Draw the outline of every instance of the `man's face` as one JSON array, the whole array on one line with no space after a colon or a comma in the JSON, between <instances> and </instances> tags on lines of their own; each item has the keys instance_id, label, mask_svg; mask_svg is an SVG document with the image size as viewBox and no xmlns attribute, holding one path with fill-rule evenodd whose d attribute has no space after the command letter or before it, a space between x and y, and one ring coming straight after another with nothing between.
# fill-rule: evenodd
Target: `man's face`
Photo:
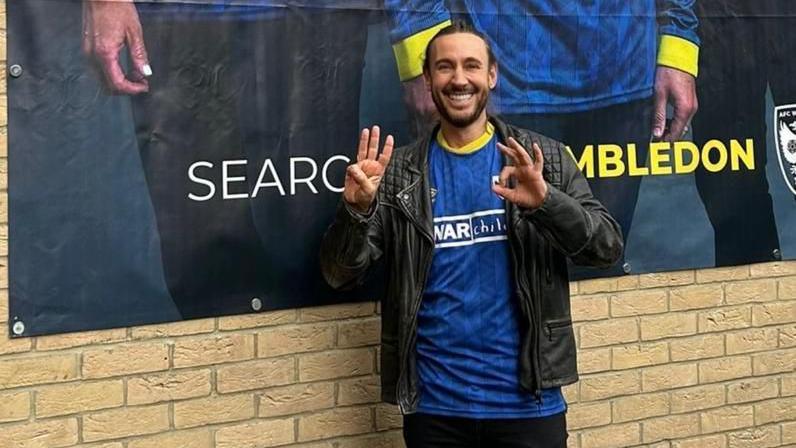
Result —
<instances>
[{"instance_id":1,"label":"man's face","mask_svg":"<svg viewBox=\"0 0 796 448\"><path fill-rule=\"evenodd\" d=\"M432 98L443 120L456 127L464 128L472 124L484 114L490 90L496 85L497 69L495 65L489 65L486 43L478 36L468 33L456 33L437 38L430 49L428 71L425 75L427 85L432 94Z\"/></svg>"}]
</instances>

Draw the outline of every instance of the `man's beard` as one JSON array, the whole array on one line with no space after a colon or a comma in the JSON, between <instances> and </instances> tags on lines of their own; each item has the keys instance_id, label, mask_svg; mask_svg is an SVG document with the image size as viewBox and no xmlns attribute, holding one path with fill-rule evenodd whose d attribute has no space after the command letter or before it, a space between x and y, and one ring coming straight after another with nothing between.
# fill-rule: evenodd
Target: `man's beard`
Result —
<instances>
[{"instance_id":1,"label":"man's beard","mask_svg":"<svg viewBox=\"0 0 796 448\"><path fill-rule=\"evenodd\" d=\"M449 123L453 126L459 128L464 128L477 121L486 106L488 98L488 94L483 94L479 91L470 92L469 89L457 91L452 89L449 91L444 91L440 94L437 90L432 89L432 99L442 119ZM472 114L458 117L453 117L446 108L440 96L444 94L457 93L473 93L477 98L476 106Z\"/></svg>"}]
</instances>

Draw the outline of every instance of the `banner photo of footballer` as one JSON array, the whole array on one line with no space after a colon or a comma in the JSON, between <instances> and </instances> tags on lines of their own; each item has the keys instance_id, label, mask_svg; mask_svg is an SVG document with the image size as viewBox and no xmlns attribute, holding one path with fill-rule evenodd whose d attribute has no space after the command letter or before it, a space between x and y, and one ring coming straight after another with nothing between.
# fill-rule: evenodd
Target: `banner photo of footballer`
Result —
<instances>
[{"instance_id":1,"label":"banner photo of footballer","mask_svg":"<svg viewBox=\"0 0 796 448\"><path fill-rule=\"evenodd\" d=\"M335 293L321 278L318 260L319 243L340 202L346 168L356 157L358 130L376 124L396 139L396 150L418 138L434 139L438 113L423 75L425 47L434 34L455 20L464 20L485 35L498 63L498 79L487 108L491 115L565 143L595 195L620 225L625 241L623 258L610 269L570 268L572 280L796 259L796 236L787 231L796 221L796 85L791 80L796 64L788 54L796 9L788 0L650 0L599 2L580 0L158 0L29 0L8 3L9 325L12 336L19 337L378 299L383 286L378 275L356 290Z\"/></svg>"}]
</instances>

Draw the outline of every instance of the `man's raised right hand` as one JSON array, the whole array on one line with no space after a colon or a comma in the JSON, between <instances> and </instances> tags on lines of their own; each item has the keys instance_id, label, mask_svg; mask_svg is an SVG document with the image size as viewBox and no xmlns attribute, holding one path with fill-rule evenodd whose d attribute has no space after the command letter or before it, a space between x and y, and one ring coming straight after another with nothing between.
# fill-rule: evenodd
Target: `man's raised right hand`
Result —
<instances>
[{"instance_id":1,"label":"man's raised right hand","mask_svg":"<svg viewBox=\"0 0 796 448\"><path fill-rule=\"evenodd\" d=\"M356 163L349 165L346 172L343 196L346 202L356 210L362 213L367 213L374 201L382 178L391 158L394 144L394 140L392 135L387 136L380 154L379 148L380 130L378 126L373 126L372 129L363 129L361 133L358 147Z\"/></svg>"}]
</instances>

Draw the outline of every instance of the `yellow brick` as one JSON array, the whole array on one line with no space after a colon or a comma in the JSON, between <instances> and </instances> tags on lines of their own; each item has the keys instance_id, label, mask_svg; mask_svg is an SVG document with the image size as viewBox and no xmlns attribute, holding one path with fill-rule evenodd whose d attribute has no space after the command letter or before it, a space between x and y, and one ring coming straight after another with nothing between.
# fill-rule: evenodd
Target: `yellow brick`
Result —
<instances>
[{"instance_id":1,"label":"yellow brick","mask_svg":"<svg viewBox=\"0 0 796 448\"><path fill-rule=\"evenodd\" d=\"M726 437L722 434L717 435L712 435L672 442L672 448L726 448Z\"/></svg>"},{"instance_id":2,"label":"yellow brick","mask_svg":"<svg viewBox=\"0 0 796 448\"><path fill-rule=\"evenodd\" d=\"M778 298L781 300L789 300L796 299L796 277L789 277L778 280Z\"/></svg>"},{"instance_id":3,"label":"yellow brick","mask_svg":"<svg viewBox=\"0 0 796 448\"><path fill-rule=\"evenodd\" d=\"M675 272L653 273L640 275L639 282L641 288L666 287L690 284L694 282L694 271L679 271Z\"/></svg>"},{"instance_id":4,"label":"yellow brick","mask_svg":"<svg viewBox=\"0 0 796 448\"><path fill-rule=\"evenodd\" d=\"M622 291L639 289L639 275L625 275L617 278L617 290Z\"/></svg>"},{"instance_id":5,"label":"yellow brick","mask_svg":"<svg viewBox=\"0 0 796 448\"><path fill-rule=\"evenodd\" d=\"M299 357L299 379L303 382L364 375L373 373L374 358L372 350L368 348L340 350L303 355Z\"/></svg>"},{"instance_id":6,"label":"yellow brick","mask_svg":"<svg viewBox=\"0 0 796 448\"><path fill-rule=\"evenodd\" d=\"M796 444L796 422L790 422L782 424L782 442L785 444Z\"/></svg>"},{"instance_id":7,"label":"yellow brick","mask_svg":"<svg viewBox=\"0 0 796 448\"><path fill-rule=\"evenodd\" d=\"M5 425L0 433L0 446L6 448L54 448L70 446L78 443L78 427L77 420L73 418L71 419L57 420L49 420L38 422L19 424Z\"/></svg>"},{"instance_id":8,"label":"yellow brick","mask_svg":"<svg viewBox=\"0 0 796 448\"><path fill-rule=\"evenodd\" d=\"M123 408L83 415L82 439L87 442L121 438L132 436L158 433L169 429L168 404L154 406Z\"/></svg>"},{"instance_id":9,"label":"yellow brick","mask_svg":"<svg viewBox=\"0 0 796 448\"><path fill-rule=\"evenodd\" d=\"M8 290L0 290L0 322L4 323L8 321L8 317L9 313L8 308ZM0 137L2 134L0 131Z\"/></svg>"},{"instance_id":10,"label":"yellow brick","mask_svg":"<svg viewBox=\"0 0 796 448\"><path fill-rule=\"evenodd\" d=\"M324 439L342 436L367 433L373 430L373 422L371 411L368 407L352 407L350 408L338 408L304 416L299 419L298 432L298 440L302 442Z\"/></svg>"},{"instance_id":11,"label":"yellow brick","mask_svg":"<svg viewBox=\"0 0 796 448\"><path fill-rule=\"evenodd\" d=\"M753 306L752 311L752 322L754 326L762 326L793 323L796 319L796 300L789 302L781 302L757 305Z\"/></svg>"},{"instance_id":12,"label":"yellow brick","mask_svg":"<svg viewBox=\"0 0 796 448\"><path fill-rule=\"evenodd\" d=\"M725 288L725 293L726 303L730 305L752 302L760 302L776 300L777 296L777 283L771 279L764 279L760 280L752 280L735 282L727 284Z\"/></svg>"},{"instance_id":13,"label":"yellow brick","mask_svg":"<svg viewBox=\"0 0 796 448\"><path fill-rule=\"evenodd\" d=\"M639 444L641 441L641 432L639 423L627 423L629 424L613 425L597 429L590 430L581 434L581 448L621 448Z\"/></svg>"},{"instance_id":14,"label":"yellow brick","mask_svg":"<svg viewBox=\"0 0 796 448\"><path fill-rule=\"evenodd\" d=\"M334 324L311 324L288 327L282 326L268 329L258 333L258 357L272 357L295 353L324 350L334 347L336 329Z\"/></svg>"},{"instance_id":15,"label":"yellow brick","mask_svg":"<svg viewBox=\"0 0 796 448\"><path fill-rule=\"evenodd\" d=\"M179 371L160 374L148 375L129 379L127 385L127 399L129 405L137 405L199 397L209 395L211 390L210 370L199 370L197 371Z\"/></svg>"},{"instance_id":16,"label":"yellow brick","mask_svg":"<svg viewBox=\"0 0 796 448\"><path fill-rule=\"evenodd\" d=\"M98 378L164 370L169 367L169 358L168 345L161 343L139 343L135 344L118 345L105 348L86 350L83 354L82 372L83 378Z\"/></svg>"},{"instance_id":17,"label":"yellow brick","mask_svg":"<svg viewBox=\"0 0 796 448\"><path fill-rule=\"evenodd\" d=\"M145 339L180 336L207 333L214 331L215 327L215 319L206 319L192 320L153 325L134 327L131 330L131 335L133 339Z\"/></svg>"},{"instance_id":18,"label":"yellow brick","mask_svg":"<svg viewBox=\"0 0 796 448\"><path fill-rule=\"evenodd\" d=\"M224 331L269 326L287 324L296 322L298 315L298 310L293 309L287 310L271 311L254 314L220 317L218 319L218 329Z\"/></svg>"},{"instance_id":19,"label":"yellow brick","mask_svg":"<svg viewBox=\"0 0 796 448\"><path fill-rule=\"evenodd\" d=\"M613 422L620 423L669 414L669 397L668 393L657 393L655 394L645 394L619 398L613 400L612 408L613 410Z\"/></svg>"},{"instance_id":20,"label":"yellow brick","mask_svg":"<svg viewBox=\"0 0 796 448\"><path fill-rule=\"evenodd\" d=\"M705 285L695 285L672 289L669 295L669 305L671 311L679 311L696 309L717 307L723 304L723 288L721 284L709 284ZM700 271L697 271L698 276Z\"/></svg>"},{"instance_id":21,"label":"yellow brick","mask_svg":"<svg viewBox=\"0 0 796 448\"><path fill-rule=\"evenodd\" d=\"M587 348L624 343L633 342L638 340L638 325L635 318L626 318L622 319L614 319L600 322L583 324L580 328L580 347Z\"/></svg>"},{"instance_id":22,"label":"yellow brick","mask_svg":"<svg viewBox=\"0 0 796 448\"><path fill-rule=\"evenodd\" d=\"M769 423L780 422L791 420L796 420L796 397L780 398L760 403L754 404L755 425L758 426L764 425ZM763 397L758 398L762 399Z\"/></svg>"},{"instance_id":23,"label":"yellow brick","mask_svg":"<svg viewBox=\"0 0 796 448\"><path fill-rule=\"evenodd\" d=\"M12 392L10 393L0 393L0 423L26 420L30 415L30 396L29 392Z\"/></svg>"},{"instance_id":24,"label":"yellow brick","mask_svg":"<svg viewBox=\"0 0 796 448\"><path fill-rule=\"evenodd\" d=\"M121 442L110 442L108 443L103 443L81 444L69 448L124 448ZM178 447L181 448L183 447Z\"/></svg>"},{"instance_id":25,"label":"yellow brick","mask_svg":"<svg viewBox=\"0 0 796 448\"><path fill-rule=\"evenodd\" d=\"M753 355L753 371L755 375L766 375L775 373L790 372L796 371L796 349L790 349L773 352Z\"/></svg>"},{"instance_id":26,"label":"yellow brick","mask_svg":"<svg viewBox=\"0 0 796 448\"><path fill-rule=\"evenodd\" d=\"M565 402L571 404L579 402L579 394L578 383L574 383L569 385L563 386L561 389Z\"/></svg>"},{"instance_id":27,"label":"yellow brick","mask_svg":"<svg viewBox=\"0 0 796 448\"><path fill-rule=\"evenodd\" d=\"M280 416L334 407L334 383L313 383L311 384L301 384L264 390L259 396L259 417L265 417Z\"/></svg>"},{"instance_id":28,"label":"yellow brick","mask_svg":"<svg viewBox=\"0 0 796 448\"><path fill-rule=\"evenodd\" d=\"M724 386L720 384L703 386L677 390L671 392L671 413L682 413L718 407L725 404L725 393Z\"/></svg>"},{"instance_id":29,"label":"yellow brick","mask_svg":"<svg viewBox=\"0 0 796 448\"><path fill-rule=\"evenodd\" d=\"M729 444L729 448L757 448L780 447L780 432L778 426L769 426L762 428L751 428L736 432L732 432L727 435Z\"/></svg>"},{"instance_id":30,"label":"yellow brick","mask_svg":"<svg viewBox=\"0 0 796 448\"><path fill-rule=\"evenodd\" d=\"M616 317L634 316L638 315L662 313L667 311L667 291L664 289L653 289L649 290L641 290L619 293L611 297L611 316Z\"/></svg>"},{"instance_id":31,"label":"yellow brick","mask_svg":"<svg viewBox=\"0 0 796 448\"><path fill-rule=\"evenodd\" d=\"M724 381L739 378L748 377L752 375L752 367L751 358L747 356L738 356L734 357L726 357L699 362L699 379L700 383L708 383Z\"/></svg>"},{"instance_id":32,"label":"yellow brick","mask_svg":"<svg viewBox=\"0 0 796 448\"><path fill-rule=\"evenodd\" d=\"M694 436L700 433L700 424L699 415L694 414L688 415L674 415L656 418L649 420L643 421L643 441L646 443L651 443L663 440L678 438L684 438Z\"/></svg>"},{"instance_id":33,"label":"yellow brick","mask_svg":"<svg viewBox=\"0 0 796 448\"><path fill-rule=\"evenodd\" d=\"M777 276L796 275L796 263L789 261L781 261L777 262L754 264L750 266L750 272L752 277L766 277Z\"/></svg>"},{"instance_id":34,"label":"yellow brick","mask_svg":"<svg viewBox=\"0 0 796 448\"><path fill-rule=\"evenodd\" d=\"M696 271L697 283L724 282L742 280L749 277L749 267L745 265L744 266L726 267L706 269L700 269Z\"/></svg>"},{"instance_id":35,"label":"yellow brick","mask_svg":"<svg viewBox=\"0 0 796 448\"><path fill-rule=\"evenodd\" d=\"M793 347L796 346L796 325L791 326L783 327L779 329L779 344L781 348Z\"/></svg>"},{"instance_id":36,"label":"yellow brick","mask_svg":"<svg viewBox=\"0 0 796 448\"><path fill-rule=\"evenodd\" d=\"M727 406L702 412L701 414L702 430L705 433L721 432L725 431L753 426L754 422L754 411L752 405L746 406Z\"/></svg>"},{"instance_id":37,"label":"yellow brick","mask_svg":"<svg viewBox=\"0 0 796 448\"><path fill-rule=\"evenodd\" d=\"M73 333L61 334L50 336L44 336L36 338L36 349L40 351L49 350L58 350L68 348L88 345L101 344L124 341L127 336L127 329L118 329Z\"/></svg>"},{"instance_id":38,"label":"yellow brick","mask_svg":"<svg viewBox=\"0 0 796 448\"><path fill-rule=\"evenodd\" d=\"M291 358L280 358L253 361L218 367L217 372L217 389L219 393L227 393L284 385L292 383L296 380L295 360Z\"/></svg>"},{"instance_id":39,"label":"yellow brick","mask_svg":"<svg viewBox=\"0 0 796 448\"><path fill-rule=\"evenodd\" d=\"M579 283L578 288L579 294L584 295L617 291L618 287L618 283L616 278L600 278L596 279L581 280Z\"/></svg>"},{"instance_id":40,"label":"yellow brick","mask_svg":"<svg viewBox=\"0 0 796 448\"><path fill-rule=\"evenodd\" d=\"M723 331L742 328L746 328L751 326L751 306L741 306L743 307L725 308L701 312L698 314L699 328L699 333Z\"/></svg>"},{"instance_id":41,"label":"yellow brick","mask_svg":"<svg viewBox=\"0 0 796 448\"><path fill-rule=\"evenodd\" d=\"M146 437L139 439L135 439L128 442L128 448L213 448L213 441L210 429L195 429L197 430L175 431Z\"/></svg>"},{"instance_id":42,"label":"yellow brick","mask_svg":"<svg viewBox=\"0 0 796 448\"><path fill-rule=\"evenodd\" d=\"M234 395L214 396L174 403L174 427L179 428L187 428L207 425L217 423L231 422L244 420L255 417L254 395L249 394L243 395Z\"/></svg>"},{"instance_id":43,"label":"yellow brick","mask_svg":"<svg viewBox=\"0 0 796 448\"><path fill-rule=\"evenodd\" d=\"M579 296L571 299L571 313L573 320L577 322L604 319L609 317L609 311L608 298L605 296Z\"/></svg>"},{"instance_id":44,"label":"yellow brick","mask_svg":"<svg viewBox=\"0 0 796 448\"><path fill-rule=\"evenodd\" d=\"M724 336L720 334L706 334L699 336L675 340L670 342L670 353L672 361L680 361L700 359L722 356L724 353Z\"/></svg>"},{"instance_id":45,"label":"yellow brick","mask_svg":"<svg viewBox=\"0 0 796 448\"><path fill-rule=\"evenodd\" d=\"M726 346L727 354L734 354L768 350L777 348L778 344L779 332L777 329L750 329L726 334Z\"/></svg>"},{"instance_id":46,"label":"yellow brick","mask_svg":"<svg viewBox=\"0 0 796 448\"><path fill-rule=\"evenodd\" d=\"M575 404L569 406L567 410L566 420L568 430L575 430L585 428L601 426L611 423L611 406L610 402L596 402L598 403Z\"/></svg>"},{"instance_id":47,"label":"yellow brick","mask_svg":"<svg viewBox=\"0 0 796 448\"><path fill-rule=\"evenodd\" d=\"M779 377L781 381L781 392L782 396L787 396L796 395L796 374L789 374L787 375L782 375Z\"/></svg>"},{"instance_id":48,"label":"yellow brick","mask_svg":"<svg viewBox=\"0 0 796 448\"><path fill-rule=\"evenodd\" d=\"M643 391L648 392L679 388L697 384L698 380L697 364L673 364L656 367L653 367L642 370L642 379Z\"/></svg>"},{"instance_id":49,"label":"yellow brick","mask_svg":"<svg viewBox=\"0 0 796 448\"><path fill-rule=\"evenodd\" d=\"M635 344L612 348L612 368L616 370L627 369L666 363L669 358L669 353L668 344L664 342L656 343Z\"/></svg>"},{"instance_id":50,"label":"yellow brick","mask_svg":"<svg viewBox=\"0 0 796 448\"><path fill-rule=\"evenodd\" d=\"M351 438L341 439L336 443L336 448L404 448L403 437L400 431L393 431L389 432L380 432L375 435Z\"/></svg>"},{"instance_id":51,"label":"yellow brick","mask_svg":"<svg viewBox=\"0 0 796 448\"><path fill-rule=\"evenodd\" d=\"M577 355L578 372L581 374L593 373L610 370L611 368L611 348L598 348L600 349L582 350L578 350Z\"/></svg>"},{"instance_id":52,"label":"yellow brick","mask_svg":"<svg viewBox=\"0 0 796 448\"><path fill-rule=\"evenodd\" d=\"M84 382L46 387L39 389L36 394L36 417L48 417L109 408L120 406L124 403L124 386L121 380L112 381Z\"/></svg>"},{"instance_id":53,"label":"yellow brick","mask_svg":"<svg viewBox=\"0 0 796 448\"><path fill-rule=\"evenodd\" d=\"M43 356L32 358L18 358L0 361L0 389L29 385L62 382L77 378L77 357L72 354Z\"/></svg>"},{"instance_id":54,"label":"yellow brick","mask_svg":"<svg viewBox=\"0 0 796 448\"><path fill-rule=\"evenodd\" d=\"M634 394L641 392L641 383L637 371L622 372L593 375L582 378L580 382L580 399L583 401L594 401L617 396Z\"/></svg>"},{"instance_id":55,"label":"yellow brick","mask_svg":"<svg viewBox=\"0 0 796 448\"><path fill-rule=\"evenodd\" d=\"M319 307L306 308L300 309L300 320L303 322L310 322L332 320L337 320L375 315L375 306L374 302L364 302L362 303L343 304Z\"/></svg>"},{"instance_id":56,"label":"yellow brick","mask_svg":"<svg viewBox=\"0 0 796 448\"><path fill-rule=\"evenodd\" d=\"M570 296L575 296L579 294L579 289L578 282L576 281L571 281L570 280L569 285ZM380 302L377 302L377 307L380 307Z\"/></svg>"},{"instance_id":57,"label":"yellow brick","mask_svg":"<svg viewBox=\"0 0 796 448\"><path fill-rule=\"evenodd\" d=\"M295 441L294 422L291 417L290 419L257 421L240 425L229 426L225 426L217 430L215 436L216 448L260 448L284 445Z\"/></svg>"},{"instance_id":58,"label":"yellow brick","mask_svg":"<svg viewBox=\"0 0 796 448\"><path fill-rule=\"evenodd\" d=\"M27 352L32 348L32 343L33 339L28 337L14 339L10 338L7 331L0 331L0 355Z\"/></svg>"},{"instance_id":59,"label":"yellow brick","mask_svg":"<svg viewBox=\"0 0 796 448\"><path fill-rule=\"evenodd\" d=\"M381 401L381 390L379 376L369 377L338 381L338 393L337 404L341 406L370 403L376 403Z\"/></svg>"},{"instance_id":60,"label":"yellow brick","mask_svg":"<svg viewBox=\"0 0 796 448\"><path fill-rule=\"evenodd\" d=\"M337 345L340 347L355 347L373 345L380 343L381 327L381 319L378 317L361 320L348 322L341 322L339 325L338 340Z\"/></svg>"},{"instance_id":61,"label":"yellow brick","mask_svg":"<svg viewBox=\"0 0 796 448\"><path fill-rule=\"evenodd\" d=\"M669 313L664 315L654 316L643 316L640 318L641 336L642 340L654 340L664 338L685 336L695 334L697 330L697 321L695 313Z\"/></svg>"},{"instance_id":62,"label":"yellow brick","mask_svg":"<svg viewBox=\"0 0 796 448\"><path fill-rule=\"evenodd\" d=\"M779 383L777 377L767 377L756 379L747 379L733 383L727 385L727 397L728 403L742 403L761 400L769 398L777 397L779 390Z\"/></svg>"},{"instance_id":63,"label":"yellow brick","mask_svg":"<svg viewBox=\"0 0 796 448\"><path fill-rule=\"evenodd\" d=\"M222 336L215 336L201 339L179 340L174 343L174 367L176 368L226 363L254 358L254 334L230 334Z\"/></svg>"},{"instance_id":64,"label":"yellow brick","mask_svg":"<svg viewBox=\"0 0 796 448\"><path fill-rule=\"evenodd\" d=\"M398 407L394 405L385 403L377 405L376 410L376 430L381 431L391 429L402 428L403 418Z\"/></svg>"}]
</instances>

